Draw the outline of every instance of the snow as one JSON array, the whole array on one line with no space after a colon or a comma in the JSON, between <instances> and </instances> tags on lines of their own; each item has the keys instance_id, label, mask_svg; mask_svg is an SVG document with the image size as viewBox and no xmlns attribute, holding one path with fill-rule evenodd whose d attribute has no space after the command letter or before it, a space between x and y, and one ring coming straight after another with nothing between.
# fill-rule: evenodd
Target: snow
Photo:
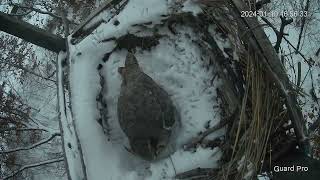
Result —
<instances>
[{"instance_id":1,"label":"snow","mask_svg":"<svg viewBox=\"0 0 320 180\"><path fill-rule=\"evenodd\" d=\"M159 23L161 19L159 18L161 15L165 15L168 14L168 8L167 3L163 0L130 0L126 6L122 11L121 13L114 17L114 19L116 19L121 23L117 26L113 26L113 21L110 21L103 26L98 27L96 31L102 36L102 39L107 39L111 37L118 37L126 33L131 25L141 23L146 23L156 19L158 21L153 23ZM109 28L106 31L105 28Z\"/></svg>"},{"instance_id":2,"label":"snow","mask_svg":"<svg viewBox=\"0 0 320 180\"><path fill-rule=\"evenodd\" d=\"M64 143L64 147L66 147L70 146L72 148L64 148L70 175L72 179L82 179L80 178L84 176L83 175L81 171L81 157L78 150L78 145L76 136L75 131L75 127L73 126L71 114L69 107L65 106L67 105L68 96L66 96L64 91L63 88L64 87L62 81L63 78L62 73L63 68L61 65L66 56L66 54L62 52L60 52L58 56L58 62L59 66L57 71L58 81L59 86L58 90L59 98L58 96L59 107L61 126L63 134ZM71 149L74 148L75 150Z\"/></svg>"},{"instance_id":3,"label":"snow","mask_svg":"<svg viewBox=\"0 0 320 180\"><path fill-rule=\"evenodd\" d=\"M107 62L103 64L102 60L105 54L111 52L115 46L115 41L110 41L103 43L98 43L111 37L118 37L127 33L136 33L130 25L152 21L155 25L162 19L161 15L168 13L169 6L165 0L131 0L127 5L113 20L117 19L121 23L117 26L112 25L112 20L98 27L96 31L78 44L70 47L70 76L73 117L78 131L84 157L88 179L98 180L111 179L137 180L146 179L171 179L175 174L200 167L206 168L217 167L217 161L221 156L220 148L211 149L199 147L193 152L185 151L182 146L187 143L200 132L205 130L205 126L209 121L211 127L220 121L219 110L212 108L217 105L216 98L216 91L217 83L211 85L211 79L214 71L212 67L207 70L205 62L200 58L208 58L201 54L199 47L192 41L197 37L192 30L186 27L177 28L178 35L169 35L160 39L158 45L147 51L138 48L135 55L143 71L168 92L181 117L181 119L174 131L167 149L162 155L162 159L151 162L145 161L127 151L126 147L130 148L127 138L119 126L117 115L117 101L122 80L118 72L118 67L123 66L127 50L119 50L112 52ZM100 117L96 99L101 89L99 72L105 79L104 97L107 101L108 113L108 123L111 129L110 134L104 134L104 130L96 120ZM167 30L164 26L159 32L166 34ZM103 65L103 69L97 70L99 64ZM138 36L145 36L141 32Z\"/></svg>"},{"instance_id":4,"label":"snow","mask_svg":"<svg viewBox=\"0 0 320 180\"><path fill-rule=\"evenodd\" d=\"M264 173L259 174L258 176L258 180L270 180L270 178L269 178L267 173L264 172Z\"/></svg>"},{"instance_id":5,"label":"snow","mask_svg":"<svg viewBox=\"0 0 320 180\"><path fill-rule=\"evenodd\" d=\"M217 160L215 156L220 156L222 152L217 149L212 150L206 149L199 147L195 153L190 152L186 152L182 150L180 150L176 152L172 155L172 161L168 158L158 162L151 164L150 170L153 172L152 176L145 178L148 180L161 179L171 179L175 174L176 173L180 173L193 169L197 167L208 168L216 168L217 166L215 162Z\"/></svg>"},{"instance_id":6,"label":"snow","mask_svg":"<svg viewBox=\"0 0 320 180\"><path fill-rule=\"evenodd\" d=\"M191 0L187 0L183 5L182 11L187 12L192 12L194 16L195 16L200 13L202 12L202 10L200 6L193 1Z\"/></svg>"}]
</instances>

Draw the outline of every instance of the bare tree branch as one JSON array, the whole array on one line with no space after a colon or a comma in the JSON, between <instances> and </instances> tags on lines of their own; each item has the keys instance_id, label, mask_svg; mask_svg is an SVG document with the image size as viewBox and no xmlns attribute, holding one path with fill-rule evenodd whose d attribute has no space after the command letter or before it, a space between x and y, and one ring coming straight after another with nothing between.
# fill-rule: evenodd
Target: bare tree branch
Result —
<instances>
[{"instance_id":1,"label":"bare tree branch","mask_svg":"<svg viewBox=\"0 0 320 180\"><path fill-rule=\"evenodd\" d=\"M40 162L27 165L25 165L20 168L9 175L4 177L3 176L3 180L6 180L12 178L18 174L19 173L27 169L28 169L41 166L44 165L60 162L64 161L64 158L62 157L54 159L53 159Z\"/></svg>"},{"instance_id":2,"label":"bare tree branch","mask_svg":"<svg viewBox=\"0 0 320 180\"><path fill-rule=\"evenodd\" d=\"M281 24L280 29L276 34L277 35L277 39L276 43L274 47L277 53L279 53L280 45L285 34L284 31L285 26L293 22L293 19L292 18L288 19L285 18L287 17L280 16L281 20Z\"/></svg>"},{"instance_id":3,"label":"bare tree branch","mask_svg":"<svg viewBox=\"0 0 320 180\"><path fill-rule=\"evenodd\" d=\"M4 64L8 64L6 65L11 66L22 70L37 77L41 78L45 80L52 81L50 82L56 83L56 81L49 78L45 77L30 70L22 66L20 66L7 62Z\"/></svg>"},{"instance_id":4,"label":"bare tree branch","mask_svg":"<svg viewBox=\"0 0 320 180\"><path fill-rule=\"evenodd\" d=\"M62 19L62 17L55 14L51 12L47 11L43 11L39 9L29 6L24 6L19 4L13 3L9 3L9 4L17 7L22 9L26 9L42 14L46 14L55 18Z\"/></svg>"},{"instance_id":5,"label":"bare tree branch","mask_svg":"<svg viewBox=\"0 0 320 180\"><path fill-rule=\"evenodd\" d=\"M318 115L318 118L313 122L309 128L309 133L313 132L314 131L319 128L320 128L320 112Z\"/></svg>"},{"instance_id":6,"label":"bare tree branch","mask_svg":"<svg viewBox=\"0 0 320 180\"><path fill-rule=\"evenodd\" d=\"M199 168L201 167L184 172L180 173L175 176L175 178L180 179L210 179L211 177L215 177L218 173L219 169L207 168Z\"/></svg>"},{"instance_id":7,"label":"bare tree branch","mask_svg":"<svg viewBox=\"0 0 320 180\"><path fill-rule=\"evenodd\" d=\"M296 49L297 49L296 52L297 55L300 45L302 36L304 28L306 21L306 17L304 16L303 15L302 20L301 28L300 30L298 42ZM304 11L308 11L310 2L310 0L307 0L306 5L304 9Z\"/></svg>"},{"instance_id":8,"label":"bare tree branch","mask_svg":"<svg viewBox=\"0 0 320 180\"><path fill-rule=\"evenodd\" d=\"M24 147L20 147L13 149L6 150L2 151L0 151L0 154L6 154L15 152L19 151L28 150L35 148L50 141L57 136L61 136L61 134L59 133L54 133L52 134L51 135L51 136L38 142L33 144L29 146Z\"/></svg>"},{"instance_id":9,"label":"bare tree branch","mask_svg":"<svg viewBox=\"0 0 320 180\"><path fill-rule=\"evenodd\" d=\"M320 48L319 48L316 53L315 55L318 56L320 53Z\"/></svg>"},{"instance_id":10,"label":"bare tree branch","mask_svg":"<svg viewBox=\"0 0 320 180\"><path fill-rule=\"evenodd\" d=\"M298 50L296 48L284 35L283 38L297 53L298 51L298 53L309 66L309 67L311 66L311 62L309 62L309 60ZM271 27L276 34L279 33L279 32L271 22L267 19L265 17L261 17L262 20Z\"/></svg>"},{"instance_id":11,"label":"bare tree branch","mask_svg":"<svg viewBox=\"0 0 320 180\"><path fill-rule=\"evenodd\" d=\"M61 7L60 8L60 13L62 22L64 29L64 33L65 37L69 37L68 36L70 33L69 23L67 19L67 14L65 10Z\"/></svg>"},{"instance_id":12,"label":"bare tree branch","mask_svg":"<svg viewBox=\"0 0 320 180\"><path fill-rule=\"evenodd\" d=\"M184 145L184 149L187 150L196 147L197 144L201 142L204 138L216 131L222 128L228 124L230 122L234 121L238 114L239 114L239 110L237 109L230 115L231 116L221 120L218 124L208 129L202 133L198 136L192 139L189 143Z\"/></svg>"},{"instance_id":13,"label":"bare tree branch","mask_svg":"<svg viewBox=\"0 0 320 180\"><path fill-rule=\"evenodd\" d=\"M104 10L108 8L113 8L121 3L121 0L108 0L105 2L98 8L89 15L87 19L83 22L73 31L72 36L71 42L72 44L76 44L78 43L85 37L89 34L93 32L92 31L102 23L105 21L103 20L101 20L95 23L90 27L85 28L89 23L90 21ZM120 8L123 8L128 2L128 0L122 3Z\"/></svg>"},{"instance_id":14,"label":"bare tree branch","mask_svg":"<svg viewBox=\"0 0 320 180\"><path fill-rule=\"evenodd\" d=\"M15 14L13 13L7 14L10 16L19 16L17 17L25 16L31 13L32 11L31 9L30 11L23 13L19 14Z\"/></svg>"},{"instance_id":15,"label":"bare tree branch","mask_svg":"<svg viewBox=\"0 0 320 180\"><path fill-rule=\"evenodd\" d=\"M44 131L48 132L48 131L47 129L37 128L24 128L10 127L12 128L8 128L0 129L0 133L11 131Z\"/></svg>"},{"instance_id":16,"label":"bare tree branch","mask_svg":"<svg viewBox=\"0 0 320 180\"><path fill-rule=\"evenodd\" d=\"M11 5L21 9L24 9L31 10L25 13L19 14L12 13L7 15L12 16L24 16L30 14L32 12L36 12L40 14L45 14L57 19L62 20L62 17L56 14L49 11L45 11L35 8L31 6L26 6L15 3L9 3L9 5ZM67 21L71 24L78 25L78 23L73 22L73 21L66 18ZM47 9L48 9L46 5L45 7Z\"/></svg>"}]
</instances>

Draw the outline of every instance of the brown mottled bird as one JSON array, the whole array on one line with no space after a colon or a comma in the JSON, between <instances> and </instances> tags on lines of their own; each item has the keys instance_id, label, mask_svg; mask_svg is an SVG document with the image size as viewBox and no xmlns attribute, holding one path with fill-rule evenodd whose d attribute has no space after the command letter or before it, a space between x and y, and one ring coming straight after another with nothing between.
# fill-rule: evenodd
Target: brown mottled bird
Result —
<instances>
[{"instance_id":1,"label":"brown mottled bird","mask_svg":"<svg viewBox=\"0 0 320 180\"><path fill-rule=\"evenodd\" d=\"M125 62L125 67L120 67L118 70L122 77L123 81L121 87L121 91L118 100L118 115L120 126L129 139L131 150L145 160L154 160L158 158L160 153L164 150L168 143L171 132L176 120L176 110L167 92L154 82L152 78L145 74L140 68L136 58L130 51L127 55Z\"/></svg>"}]
</instances>

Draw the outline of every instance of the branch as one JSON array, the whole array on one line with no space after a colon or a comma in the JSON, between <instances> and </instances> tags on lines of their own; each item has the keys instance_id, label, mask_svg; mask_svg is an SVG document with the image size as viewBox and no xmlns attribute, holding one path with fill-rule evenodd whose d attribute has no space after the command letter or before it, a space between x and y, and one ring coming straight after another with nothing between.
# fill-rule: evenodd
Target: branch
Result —
<instances>
[{"instance_id":1,"label":"branch","mask_svg":"<svg viewBox=\"0 0 320 180\"><path fill-rule=\"evenodd\" d=\"M64 33L65 37L69 37L68 36L70 33L69 23L67 18L67 14L65 10L61 7L60 6L60 11L62 23L64 28Z\"/></svg>"},{"instance_id":2,"label":"branch","mask_svg":"<svg viewBox=\"0 0 320 180\"><path fill-rule=\"evenodd\" d=\"M220 129L236 118L239 113L238 109L236 109L231 115L231 116L227 118L222 120L216 125L208 129L204 132L198 136L194 138L191 142L185 145L184 148L186 150L196 147L196 145L202 141L203 141L203 139L212 133Z\"/></svg>"},{"instance_id":3,"label":"branch","mask_svg":"<svg viewBox=\"0 0 320 180\"><path fill-rule=\"evenodd\" d=\"M211 179L208 177L213 177L217 175L219 170L220 169L206 168L197 168L184 172L180 173L175 176L176 179L207 179Z\"/></svg>"},{"instance_id":4,"label":"branch","mask_svg":"<svg viewBox=\"0 0 320 180\"><path fill-rule=\"evenodd\" d=\"M50 74L47 78L49 79L55 75L56 74L56 70L55 70L51 73L53 74Z\"/></svg>"},{"instance_id":5,"label":"branch","mask_svg":"<svg viewBox=\"0 0 320 180\"><path fill-rule=\"evenodd\" d=\"M7 117L0 115L0 120L2 120L2 122L6 122L14 124L20 124L26 127L30 126L29 125L29 123L27 122L15 120L14 118Z\"/></svg>"},{"instance_id":6,"label":"branch","mask_svg":"<svg viewBox=\"0 0 320 180\"><path fill-rule=\"evenodd\" d=\"M52 81L50 82L56 83L56 81L49 78L45 77L30 70L22 66L13 64L11 63L6 62L5 64L8 64L6 65L11 66L22 70L37 77L41 78L45 80Z\"/></svg>"},{"instance_id":7,"label":"branch","mask_svg":"<svg viewBox=\"0 0 320 180\"><path fill-rule=\"evenodd\" d=\"M279 53L279 51L280 45L285 34L284 35L284 30L285 26L293 22L293 19L292 18L288 19L285 18L287 17L280 16L281 20L281 23L280 30L276 32L277 38L276 45L274 47L277 53Z\"/></svg>"},{"instance_id":8,"label":"branch","mask_svg":"<svg viewBox=\"0 0 320 180\"><path fill-rule=\"evenodd\" d=\"M51 12L45 11L43 11L39 9L33 7L20 5L20 4L13 3L9 3L9 5L15 6L22 9L26 9L42 14L46 14L55 18L62 19L61 17ZM11 15L13 14L8 14Z\"/></svg>"},{"instance_id":9,"label":"branch","mask_svg":"<svg viewBox=\"0 0 320 180\"><path fill-rule=\"evenodd\" d=\"M301 148L307 152L309 151L309 141L308 143L306 128L302 112L297 102L297 98L293 88L287 75L275 50L267 36L262 28L257 28L248 37L243 39L244 43L250 44L254 51L258 52L259 62L264 66L266 71L270 76L272 81L274 81L276 86L279 90L281 94L281 96L285 98L285 105L288 110L288 114L291 121L294 126L294 130L296 137L296 139L299 144ZM257 18L244 18L240 17L239 28L241 30L255 26L259 23ZM237 0L230 0L234 8L234 11L240 16L242 11L248 10L248 8L243 1Z\"/></svg>"},{"instance_id":10,"label":"branch","mask_svg":"<svg viewBox=\"0 0 320 180\"><path fill-rule=\"evenodd\" d=\"M320 128L320 114L319 112L317 120L314 121L309 128L309 133L313 132L314 131L319 128Z\"/></svg>"},{"instance_id":11,"label":"branch","mask_svg":"<svg viewBox=\"0 0 320 180\"><path fill-rule=\"evenodd\" d=\"M57 136L61 136L61 134L59 133L54 133L52 134L51 135L51 136L38 142L33 144L29 146L24 147L20 147L13 149L8 150L0 151L0 154L6 154L15 152L19 151L28 150L35 148L50 141L55 137Z\"/></svg>"},{"instance_id":12,"label":"branch","mask_svg":"<svg viewBox=\"0 0 320 180\"><path fill-rule=\"evenodd\" d=\"M7 14L10 16L19 16L19 17L28 15L29 14L33 11L31 9L30 11L23 13L19 14L15 14L13 13Z\"/></svg>"},{"instance_id":13,"label":"branch","mask_svg":"<svg viewBox=\"0 0 320 180\"><path fill-rule=\"evenodd\" d=\"M41 166L44 165L50 164L58 162L61 162L65 160L63 159L65 158L61 157L60 158L48 160L32 164L26 165L23 166L9 175L4 177L3 180L6 180L12 178L18 174L19 173L27 169L28 169Z\"/></svg>"},{"instance_id":14,"label":"branch","mask_svg":"<svg viewBox=\"0 0 320 180\"><path fill-rule=\"evenodd\" d=\"M320 52L320 48L319 48L316 53L316 54L314 55L319 56Z\"/></svg>"},{"instance_id":15,"label":"branch","mask_svg":"<svg viewBox=\"0 0 320 180\"><path fill-rule=\"evenodd\" d=\"M64 18L60 16L48 11L43 11L39 9L29 6L25 6L18 4L14 3L10 3L10 5L15 6L21 9L26 9L31 10L25 13L19 14L7 14L10 16L24 16L31 13L33 11L41 14L45 14L57 19L61 20ZM71 24L78 25L78 23L76 23L68 19L65 19ZM46 7L45 7L46 9L48 8Z\"/></svg>"},{"instance_id":16,"label":"branch","mask_svg":"<svg viewBox=\"0 0 320 180\"><path fill-rule=\"evenodd\" d=\"M83 22L73 31L72 36L71 42L72 44L76 44L78 43L85 37L91 33L92 33L92 31L102 23L105 21L103 20L101 20L95 23L89 27L88 28L84 28L91 22L92 19L96 17L103 11L108 8L112 8L118 5L123 1L119 0L107 0L99 7L89 15L87 19ZM123 2L121 6L122 9L128 2L128 0L124 2ZM113 16L117 14L118 13L111 15Z\"/></svg>"},{"instance_id":17,"label":"branch","mask_svg":"<svg viewBox=\"0 0 320 180\"><path fill-rule=\"evenodd\" d=\"M296 48L284 35L283 39L297 52L298 52L298 53L309 66L310 68L311 64L303 54L297 49ZM269 20L264 17L261 16L261 19L267 24L271 27L276 34L280 32L275 28L275 27ZM320 48L319 51L320 53Z\"/></svg>"},{"instance_id":18,"label":"branch","mask_svg":"<svg viewBox=\"0 0 320 180\"><path fill-rule=\"evenodd\" d=\"M47 129L35 128L23 128L11 127L13 128L8 128L0 129L0 133L11 131L44 131L48 132L48 131Z\"/></svg>"},{"instance_id":19,"label":"branch","mask_svg":"<svg viewBox=\"0 0 320 180\"><path fill-rule=\"evenodd\" d=\"M302 18L302 23L299 35L298 43L296 48L297 50L296 49L296 53L297 55L300 45L302 36L306 20L306 18L304 15ZM307 0L306 5L304 9L304 11L308 11L310 2L310 0Z\"/></svg>"}]
</instances>

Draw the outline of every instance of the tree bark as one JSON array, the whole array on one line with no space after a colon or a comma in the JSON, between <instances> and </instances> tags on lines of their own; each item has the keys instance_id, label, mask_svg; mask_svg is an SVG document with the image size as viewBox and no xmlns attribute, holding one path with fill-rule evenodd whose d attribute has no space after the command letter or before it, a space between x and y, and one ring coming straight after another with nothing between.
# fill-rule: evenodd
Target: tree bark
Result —
<instances>
[{"instance_id":1,"label":"tree bark","mask_svg":"<svg viewBox=\"0 0 320 180\"><path fill-rule=\"evenodd\" d=\"M3 31L14 36L18 37L38 46L42 47L51 51L58 52L66 49L65 44L65 39L59 36L49 33L44 30L37 27L26 22L20 20L16 18L10 16L4 13L0 12L0 31Z\"/></svg>"}]
</instances>

